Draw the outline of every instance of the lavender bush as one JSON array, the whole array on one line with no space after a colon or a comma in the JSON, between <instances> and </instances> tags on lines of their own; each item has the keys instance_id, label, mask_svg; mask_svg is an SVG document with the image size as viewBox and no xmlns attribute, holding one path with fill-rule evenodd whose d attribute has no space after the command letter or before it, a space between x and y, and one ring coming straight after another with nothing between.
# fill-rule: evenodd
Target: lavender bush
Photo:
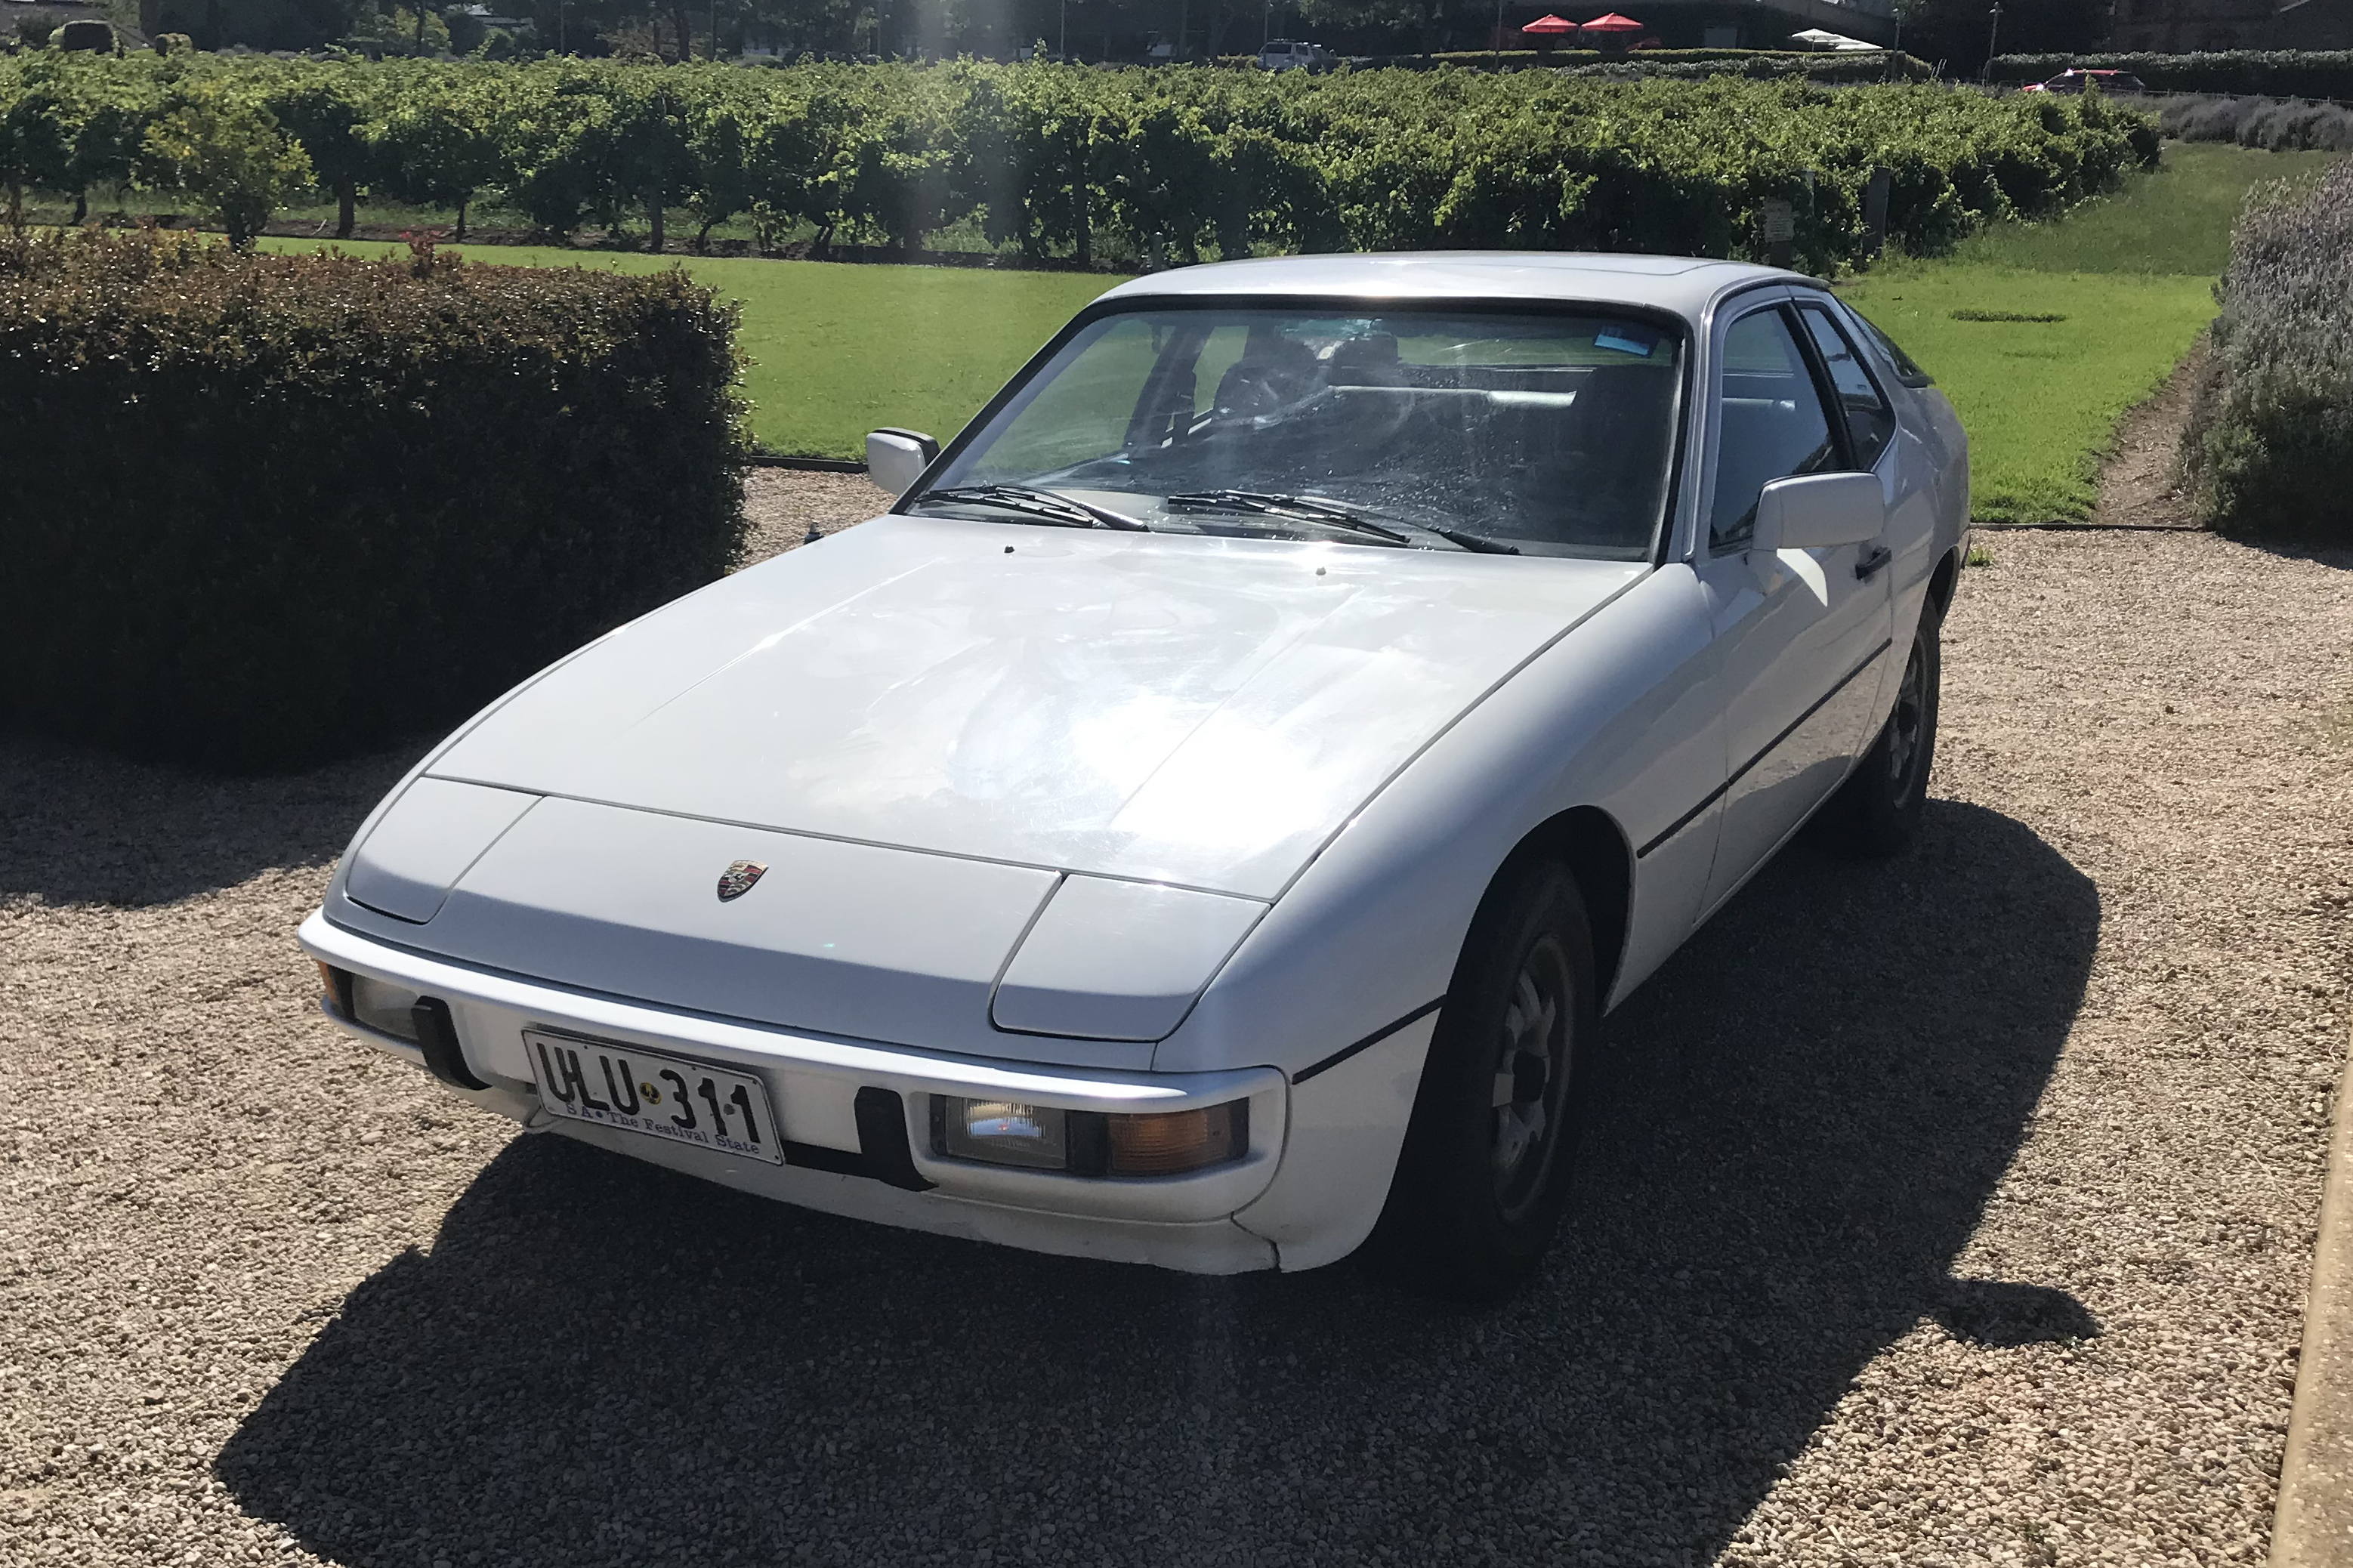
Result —
<instances>
[{"instance_id":1,"label":"lavender bush","mask_svg":"<svg viewBox=\"0 0 2353 1568\"><path fill-rule=\"evenodd\" d=\"M2154 101L2164 135L2191 142L2232 142L2244 146L2274 151L2316 150L2353 151L2353 109L2327 101L2255 97L2175 96Z\"/></svg>"},{"instance_id":2,"label":"lavender bush","mask_svg":"<svg viewBox=\"0 0 2353 1568\"><path fill-rule=\"evenodd\" d=\"M2184 456L2202 516L2220 530L2353 541L2353 164L2339 163L2314 187L2300 191L2282 183L2256 187L2234 230L2231 258L2218 292L2222 306L2212 333L2213 353L2184 437Z\"/></svg>"}]
</instances>

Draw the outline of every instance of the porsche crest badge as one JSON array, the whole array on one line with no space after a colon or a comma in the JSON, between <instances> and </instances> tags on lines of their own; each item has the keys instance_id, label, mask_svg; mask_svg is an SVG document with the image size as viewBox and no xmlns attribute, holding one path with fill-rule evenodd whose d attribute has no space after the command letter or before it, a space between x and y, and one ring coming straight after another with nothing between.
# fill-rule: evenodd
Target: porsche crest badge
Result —
<instances>
[{"instance_id":1,"label":"porsche crest badge","mask_svg":"<svg viewBox=\"0 0 2353 1568\"><path fill-rule=\"evenodd\" d=\"M767 868L764 863L746 860L736 860L729 865L717 880L717 897L722 901L731 901L744 896L757 883Z\"/></svg>"}]
</instances>

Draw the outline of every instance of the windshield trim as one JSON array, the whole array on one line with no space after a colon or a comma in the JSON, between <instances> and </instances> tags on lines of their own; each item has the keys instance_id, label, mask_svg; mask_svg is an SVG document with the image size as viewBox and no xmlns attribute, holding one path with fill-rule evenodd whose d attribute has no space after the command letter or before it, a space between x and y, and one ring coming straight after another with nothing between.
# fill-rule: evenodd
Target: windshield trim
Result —
<instances>
[{"instance_id":1,"label":"windshield trim","mask_svg":"<svg viewBox=\"0 0 2353 1568\"><path fill-rule=\"evenodd\" d=\"M1286 294L1240 292L1217 294L1142 295L1098 299L1078 311L1010 377L944 447L905 496L893 500L890 514L913 515L901 510L923 493L933 476L944 473L987 427L1022 395L1063 347L1082 331L1105 318L1177 311L1252 310L1391 315L1609 316L1643 323L1670 332L1678 345L1678 366L1666 477L1646 552L1633 560L1654 569L1664 563L1681 497L1693 406L1694 334L1690 321L1679 312L1651 306L1604 300L1558 298L1507 299L1488 295L1462 298L1397 298L1347 293Z\"/></svg>"}]
</instances>

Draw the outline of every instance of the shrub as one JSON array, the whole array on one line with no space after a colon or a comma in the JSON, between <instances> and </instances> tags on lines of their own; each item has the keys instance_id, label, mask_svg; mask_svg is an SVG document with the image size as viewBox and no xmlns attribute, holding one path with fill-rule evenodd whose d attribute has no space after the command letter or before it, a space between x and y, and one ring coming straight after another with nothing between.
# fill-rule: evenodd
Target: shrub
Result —
<instances>
[{"instance_id":1,"label":"shrub","mask_svg":"<svg viewBox=\"0 0 2353 1568\"><path fill-rule=\"evenodd\" d=\"M2200 511L2211 524L2230 531L2279 533L2353 542L2353 496L2344 479L2353 468L2353 272L2344 259L2353 253L2353 163L2338 163L2313 189L2298 192L2284 182L2256 188L2233 231L2232 255L2219 290L2221 308L2214 327L2210 368L2199 389L2183 444Z\"/></svg>"},{"instance_id":2,"label":"shrub","mask_svg":"<svg viewBox=\"0 0 2353 1568\"><path fill-rule=\"evenodd\" d=\"M422 245L415 263L242 254L198 236L81 230L0 243L0 466L11 486L0 551L0 719L157 755L232 769L295 765L448 722L565 650L725 571L742 549L741 469L748 447L733 382L733 311L675 270L651 277L463 265Z\"/></svg>"},{"instance_id":3,"label":"shrub","mask_svg":"<svg viewBox=\"0 0 2353 1568\"><path fill-rule=\"evenodd\" d=\"M2070 68L2119 69L2134 73L2153 91L2165 92L2318 98L2353 98L2353 50L2318 51L2232 50L2181 53L2047 54L2000 56L1990 63L1990 79L1997 83L2014 84L2043 81Z\"/></svg>"},{"instance_id":4,"label":"shrub","mask_svg":"<svg viewBox=\"0 0 2353 1568\"><path fill-rule=\"evenodd\" d=\"M61 50L79 52L118 52L117 37L111 25L104 20L85 17L68 21L55 32L52 39Z\"/></svg>"},{"instance_id":5,"label":"shrub","mask_svg":"<svg viewBox=\"0 0 2353 1568\"><path fill-rule=\"evenodd\" d=\"M2296 100L2183 96L2161 100L2155 105L2164 133L2185 141L2221 141L2271 151L2353 151L2353 110L2330 103Z\"/></svg>"}]
</instances>

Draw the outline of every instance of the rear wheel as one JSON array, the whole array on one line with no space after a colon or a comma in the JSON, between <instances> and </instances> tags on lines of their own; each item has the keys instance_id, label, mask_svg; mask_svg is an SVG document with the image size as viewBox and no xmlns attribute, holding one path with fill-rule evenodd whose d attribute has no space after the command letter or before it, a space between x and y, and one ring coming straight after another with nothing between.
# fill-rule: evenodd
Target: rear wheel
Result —
<instances>
[{"instance_id":1,"label":"rear wheel","mask_svg":"<svg viewBox=\"0 0 2353 1568\"><path fill-rule=\"evenodd\" d=\"M1423 1288L1466 1300L1494 1300L1535 1272L1556 1228L1582 1125L1581 1074L1595 1030L1596 1010L1591 936L1583 900L1573 877L1557 863L1537 863L1514 870L1490 893L1472 927L1434 1036L1376 1247L1393 1269Z\"/></svg>"},{"instance_id":2,"label":"rear wheel","mask_svg":"<svg viewBox=\"0 0 2353 1568\"><path fill-rule=\"evenodd\" d=\"M1872 746L1825 812L1825 824L1841 847L1862 855L1883 856L1896 852L1912 840L1923 814L1936 732L1940 666L1937 618L1933 606L1925 605L1908 651L1892 712Z\"/></svg>"}]
</instances>

